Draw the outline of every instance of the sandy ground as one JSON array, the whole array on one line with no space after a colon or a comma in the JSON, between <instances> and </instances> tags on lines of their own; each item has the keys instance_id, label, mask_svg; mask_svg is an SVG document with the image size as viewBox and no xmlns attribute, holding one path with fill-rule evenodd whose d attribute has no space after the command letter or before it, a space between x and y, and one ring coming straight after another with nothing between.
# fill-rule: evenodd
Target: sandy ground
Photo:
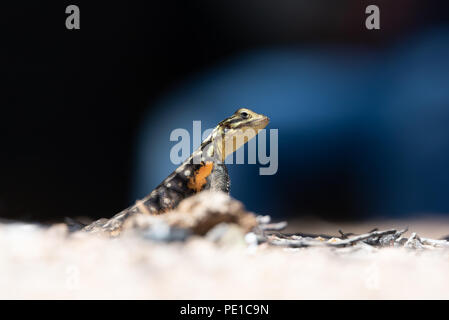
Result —
<instances>
[{"instance_id":1,"label":"sandy ground","mask_svg":"<svg viewBox=\"0 0 449 320\"><path fill-rule=\"evenodd\" d=\"M357 251L342 249L318 248L285 249L264 245L248 247L241 238L220 246L201 237L192 237L185 243L159 243L132 235L111 239L96 235L81 234L69 235L64 225L57 225L47 229L33 225L17 224L0 224L0 298L5 299L215 299L432 299L449 299L449 250L438 248L427 250L414 250L402 248L387 248ZM400 227L407 225L422 236L437 237L448 234L449 221L396 221L392 225ZM297 221L290 225L290 231L334 233L339 228L331 224L308 224ZM378 222L355 225L344 225L344 231L360 231L383 226ZM392 227L391 221L385 221L385 226Z\"/></svg>"}]
</instances>

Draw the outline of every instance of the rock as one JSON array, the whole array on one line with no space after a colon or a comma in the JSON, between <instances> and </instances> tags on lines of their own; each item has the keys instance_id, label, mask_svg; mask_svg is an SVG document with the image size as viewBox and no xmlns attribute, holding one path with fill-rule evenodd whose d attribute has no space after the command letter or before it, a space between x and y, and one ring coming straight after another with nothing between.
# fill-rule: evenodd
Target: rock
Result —
<instances>
[{"instance_id":1,"label":"rock","mask_svg":"<svg viewBox=\"0 0 449 320\"><path fill-rule=\"evenodd\" d=\"M168 224L162 221L157 221L159 222L153 224L143 231L143 237L150 240L162 242L185 241L190 235L189 230L183 229L178 228L169 226Z\"/></svg>"},{"instance_id":2,"label":"rock","mask_svg":"<svg viewBox=\"0 0 449 320\"><path fill-rule=\"evenodd\" d=\"M144 214L138 214L125 220L121 234L122 235L129 235L140 236L146 239L154 241L162 242L185 241L191 234L190 230L171 226L159 216L152 216Z\"/></svg>"},{"instance_id":3,"label":"rock","mask_svg":"<svg viewBox=\"0 0 449 320\"><path fill-rule=\"evenodd\" d=\"M207 232L205 236L206 239L224 247L246 247L245 232L239 226L235 224L225 223L220 223Z\"/></svg>"},{"instance_id":4,"label":"rock","mask_svg":"<svg viewBox=\"0 0 449 320\"><path fill-rule=\"evenodd\" d=\"M246 242L248 246L253 247L257 247L258 243L258 238L256 234L252 232L250 232L245 235L245 242Z\"/></svg>"},{"instance_id":5,"label":"rock","mask_svg":"<svg viewBox=\"0 0 449 320\"><path fill-rule=\"evenodd\" d=\"M164 217L167 222L171 225L190 229L196 234L203 235L216 225L223 222L238 224L246 233L258 224L255 215L246 211L242 203L232 198L228 195L222 192L205 191L186 199L181 202L175 211L167 213Z\"/></svg>"},{"instance_id":6,"label":"rock","mask_svg":"<svg viewBox=\"0 0 449 320\"><path fill-rule=\"evenodd\" d=\"M123 226L123 231L136 229L145 230L158 223L164 223L172 228L187 230L196 235L204 235L215 226L221 223L232 223L238 226L242 230L243 234L249 231L258 224L255 215L246 211L242 203L221 192L205 191L183 200L175 210L156 216L141 214L134 215L126 219Z\"/></svg>"}]
</instances>

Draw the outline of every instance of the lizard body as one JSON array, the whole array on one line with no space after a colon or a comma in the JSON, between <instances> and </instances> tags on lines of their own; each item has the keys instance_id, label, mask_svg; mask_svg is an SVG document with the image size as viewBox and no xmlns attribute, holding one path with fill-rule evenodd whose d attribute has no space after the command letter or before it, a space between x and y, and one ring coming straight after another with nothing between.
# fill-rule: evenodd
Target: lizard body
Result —
<instances>
[{"instance_id":1,"label":"lizard body","mask_svg":"<svg viewBox=\"0 0 449 320\"><path fill-rule=\"evenodd\" d=\"M113 234L115 230L119 230L125 219L130 216L138 213L149 214L160 214L175 208L181 200L201 191L209 189L229 193L230 187L230 180L226 166L224 162L227 156L235 151L258 134L259 130L263 129L269 122L269 118L245 108L241 108L230 117L220 122L206 139L202 142L200 147L148 195L131 206L117 214L110 219L100 219L83 228L86 231L108 231Z\"/></svg>"}]
</instances>

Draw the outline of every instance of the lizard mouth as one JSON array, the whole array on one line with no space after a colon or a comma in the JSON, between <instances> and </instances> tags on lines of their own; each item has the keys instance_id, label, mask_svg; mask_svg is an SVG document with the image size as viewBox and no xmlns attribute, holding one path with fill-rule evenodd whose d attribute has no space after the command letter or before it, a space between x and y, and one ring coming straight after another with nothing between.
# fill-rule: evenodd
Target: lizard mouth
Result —
<instances>
[{"instance_id":1,"label":"lizard mouth","mask_svg":"<svg viewBox=\"0 0 449 320\"><path fill-rule=\"evenodd\" d=\"M266 116L260 117L262 118L252 120L247 123L247 126L252 127L259 129L261 129L265 128L268 124L270 119Z\"/></svg>"}]
</instances>

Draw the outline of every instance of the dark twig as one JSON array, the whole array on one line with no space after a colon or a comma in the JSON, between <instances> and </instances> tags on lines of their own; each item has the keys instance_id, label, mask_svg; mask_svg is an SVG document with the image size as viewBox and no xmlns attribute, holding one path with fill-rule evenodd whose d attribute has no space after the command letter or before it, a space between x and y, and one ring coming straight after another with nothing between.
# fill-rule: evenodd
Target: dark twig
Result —
<instances>
[{"instance_id":1,"label":"dark twig","mask_svg":"<svg viewBox=\"0 0 449 320\"><path fill-rule=\"evenodd\" d=\"M268 239L268 243L272 245L279 246L284 246L294 248L298 248L314 246L322 246L326 245L326 243L321 241L312 239L311 238L291 239L279 238L275 237L277 238Z\"/></svg>"},{"instance_id":2,"label":"dark twig","mask_svg":"<svg viewBox=\"0 0 449 320\"><path fill-rule=\"evenodd\" d=\"M337 231L340 233L341 237L341 239L348 239L348 237L354 235L354 233L345 233L340 229Z\"/></svg>"},{"instance_id":3,"label":"dark twig","mask_svg":"<svg viewBox=\"0 0 449 320\"><path fill-rule=\"evenodd\" d=\"M290 237L294 237L313 238L322 238L328 240L335 237L330 235L321 234L303 233L300 232L296 233L291 233L283 234Z\"/></svg>"},{"instance_id":4,"label":"dark twig","mask_svg":"<svg viewBox=\"0 0 449 320\"><path fill-rule=\"evenodd\" d=\"M378 238L379 237L387 235L394 234L398 231L394 229L388 229L390 230L380 231L375 231L357 236L356 236L352 238L339 241L338 242L328 243L330 246L339 247L355 244L357 242L365 240L376 237Z\"/></svg>"}]
</instances>

